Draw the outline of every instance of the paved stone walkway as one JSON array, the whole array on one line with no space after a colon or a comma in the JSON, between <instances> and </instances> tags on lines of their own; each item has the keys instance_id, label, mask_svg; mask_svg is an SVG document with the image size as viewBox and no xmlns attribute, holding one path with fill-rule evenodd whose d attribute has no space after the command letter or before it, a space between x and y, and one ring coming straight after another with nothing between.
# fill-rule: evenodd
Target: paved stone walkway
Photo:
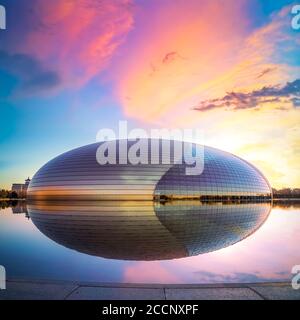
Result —
<instances>
[{"instance_id":1,"label":"paved stone walkway","mask_svg":"<svg viewBox=\"0 0 300 320\"><path fill-rule=\"evenodd\" d=\"M7 281L6 290L0 290L0 300L14 299L31 300L51 300L55 299L64 300L144 300L204 300L208 299L257 300L271 300L276 299L285 300L289 299L300 300L300 290L294 290L289 283L278 283L220 284L209 284L211 285L197 284L164 285L158 284L125 284L103 283L84 283L53 281L23 280L16 280L12 279Z\"/></svg>"}]
</instances>

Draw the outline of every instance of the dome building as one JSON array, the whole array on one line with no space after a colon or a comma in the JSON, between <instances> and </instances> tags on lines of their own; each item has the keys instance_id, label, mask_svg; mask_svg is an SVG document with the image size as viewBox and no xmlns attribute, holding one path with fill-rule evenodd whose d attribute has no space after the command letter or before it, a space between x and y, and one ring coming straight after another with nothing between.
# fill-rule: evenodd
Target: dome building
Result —
<instances>
[{"instance_id":1,"label":"dome building","mask_svg":"<svg viewBox=\"0 0 300 320\"><path fill-rule=\"evenodd\" d=\"M158 163L145 163L133 164L120 161L119 146L121 140L116 140L116 157L119 161L115 164L100 164L97 160L97 151L103 142L91 144L69 151L53 159L44 165L33 177L28 187L27 196L29 200L155 200L182 199L219 200L231 201L240 200L266 200L272 198L272 190L266 178L254 166L234 155L217 149L205 146L203 148L203 170L200 174L192 175L186 175L186 164L177 161L174 156L174 144L170 142L170 163L163 163L160 156ZM147 158L151 158L151 143L154 139L143 139L143 143L148 151ZM127 140L127 152L135 143Z\"/></svg>"}]
</instances>

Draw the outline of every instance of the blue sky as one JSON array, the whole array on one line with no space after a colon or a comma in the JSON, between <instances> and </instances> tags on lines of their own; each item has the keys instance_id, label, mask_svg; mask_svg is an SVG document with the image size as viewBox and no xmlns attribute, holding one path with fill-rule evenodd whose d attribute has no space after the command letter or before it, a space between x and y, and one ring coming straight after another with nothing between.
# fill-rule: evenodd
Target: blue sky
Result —
<instances>
[{"instance_id":1,"label":"blue sky","mask_svg":"<svg viewBox=\"0 0 300 320\"><path fill-rule=\"evenodd\" d=\"M30 177L45 163L55 156L74 147L95 142L97 131L104 127L117 128L119 120L127 119L132 127L137 126L146 128L167 127L202 127L205 131L207 144L236 153L256 164L270 179L272 184L279 187L298 185L299 179L297 162L300 146L297 128L300 113L284 95L271 104L261 99L255 100L255 106L247 104L243 111L232 106L225 108L219 103L216 108L204 108L208 101L220 101L229 92L251 95L267 86L283 88L300 77L299 41L300 32L290 29L290 10L295 1L252 1L223 1L147 1L120 0L103 2L100 9L98 0L74 1L75 7L60 0L34 0L30 1L0 0L7 10L7 30L0 30L0 98L1 116L0 139L0 187L9 188L12 182L21 182ZM299 89L287 94L289 98L299 98ZM285 151L279 155L278 149L285 144ZM218 25L210 25L212 15ZM242 131L237 140L236 133Z\"/></svg>"}]
</instances>

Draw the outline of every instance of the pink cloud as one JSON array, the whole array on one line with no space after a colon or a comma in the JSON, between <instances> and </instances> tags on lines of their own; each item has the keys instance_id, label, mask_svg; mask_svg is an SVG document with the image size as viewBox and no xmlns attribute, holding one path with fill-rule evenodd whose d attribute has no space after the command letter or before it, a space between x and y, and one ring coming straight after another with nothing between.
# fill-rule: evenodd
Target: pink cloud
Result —
<instances>
[{"instance_id":1,"label":"pink cloud","mask_svg":"<svg viewBox=\"0 0 300 320\"><path fill-rule=\"evenodd\" d=\"M260 28L254 29L249 26L250 14L246 9L246 1L226 1L226 7L219 1L202 1L192 0L179 2L167 1L163 4L153 1L151 8L139 8L135 23L136 28L130 35L127 42L126 60L122 59L112 71L117 74L117 93L126 115L144 122L163 126L167 125L175 127L187 124L191 125L199 121L199 116L190 109L201 101L223 96L228 92L239 90L253 91L268 85L282 84L297 79L298 68L285 64L281 58L291 49L295 48L295 38L290 33L290 26L286 24L287 8L273 14L269 22Z\"/></svg>"},{"instance_id":2,"label":"pink cloud","mask_svg":"<svg viewBox=\"0 0 300 320\"><path fill-rule=\"evenodd\" d=\"M76 0L72 1L60 0L53 0L49 1L41 0L34 0L31 5L31 16L28 21L32 24L29 31L22 35L22 39L16 43L11 47L12 51L32 56L40 61L49 68L59 72L64 84L70 86L83 84L99 73L105 68L118 47L122 44L131 28L133 21L131 0L117 0L113 1L107 0Z\"/></svg>"},{"instance_id":3,"label":"pink cloud","mask_svg":"<svg viewBox=\"0 0 300 320\"><path fill-rule=\"evenodd\" d=\"M135 23L135 28L128 38L126 52L126 60L122 59L111 72L118 74L117 83L117 92L126 115L148 122L155 122L171 116L177 109L188 110L183 107L191 106L201 91L206 91L210 88L201 88L229 69L236 63L236 53L248 33L249 21L244 9L246 1L226 1L226 6L220 1L206 1L191 0L187 1L163 1L154 1L147 6L139 8Z\"/></svg>"}]
</instances>

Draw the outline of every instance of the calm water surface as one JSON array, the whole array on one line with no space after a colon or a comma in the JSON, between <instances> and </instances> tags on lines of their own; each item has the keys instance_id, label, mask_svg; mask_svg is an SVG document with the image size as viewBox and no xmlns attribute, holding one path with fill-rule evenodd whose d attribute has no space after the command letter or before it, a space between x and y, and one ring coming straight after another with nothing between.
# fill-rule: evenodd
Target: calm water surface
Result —
<instances>
[{"instance_id":1,"label":"calm water surface","mask_svg":"<svg viewBox=\"0 0 300 320\"><path fill-rule=\"evenodd\" d=\"M265 281L290 280L292 266L300 263L300 204L275 205L263 204L202 204L184 201L170 204L158 204L139 202L39 203L27 204L19 202L12 206L0 209L0 265L5 266L8 277L65 280L113 282L172 283L258 282Z\"/></svg>"}]
</instances>

